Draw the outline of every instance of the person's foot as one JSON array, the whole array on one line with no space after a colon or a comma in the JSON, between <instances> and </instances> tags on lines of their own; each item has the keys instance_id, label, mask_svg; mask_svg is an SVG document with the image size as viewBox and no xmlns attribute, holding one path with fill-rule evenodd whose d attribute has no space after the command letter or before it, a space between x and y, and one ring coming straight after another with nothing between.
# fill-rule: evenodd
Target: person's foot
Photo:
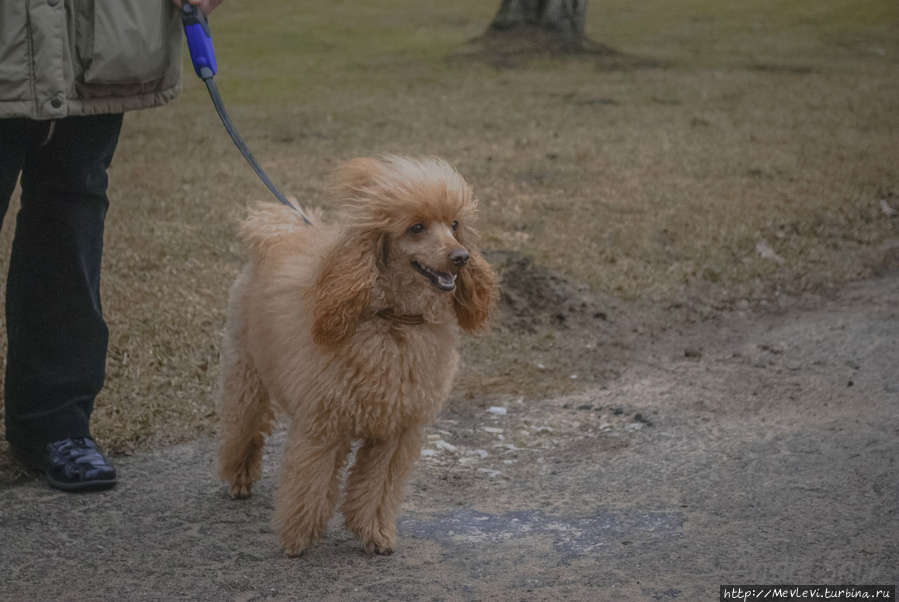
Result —
<instances>
[{"instance_id":1,"label":"person's foot","mask_svg":"<svg viewBox=\"0 0 899 602\"><path fill-rule=\"evenodd\" d=\"M71 492L92 491L111 488L117 484L116 470L92 440L88 438L71 438L47 444L43 449L35 451L26 450L16 447L11 447L15 455L26 467L42 471L49 486L58 489Z\"/></svg>"}]
</instances>

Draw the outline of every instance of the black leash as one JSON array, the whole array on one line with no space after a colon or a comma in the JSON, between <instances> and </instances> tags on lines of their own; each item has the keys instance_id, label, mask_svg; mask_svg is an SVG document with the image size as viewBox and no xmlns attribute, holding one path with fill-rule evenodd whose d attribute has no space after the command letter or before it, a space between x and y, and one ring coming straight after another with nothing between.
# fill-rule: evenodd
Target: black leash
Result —
<instances>
[{"instance_id":1,"label":"black leash","mask_svg":"<svg viewBox=\"0 0 899 602\"><path fill-rule=\"evenodd\" d=\"M182 19L192 63L199 78L204 81L218 115L232 140L256 174L281 203L297 211L306 224L311 225L310 221L300 208L288 200L271 181L239 135L230 119L213 78L217 71L217 67L207 17L187 0L182 1Z\"/></svg>"}]
</instances>

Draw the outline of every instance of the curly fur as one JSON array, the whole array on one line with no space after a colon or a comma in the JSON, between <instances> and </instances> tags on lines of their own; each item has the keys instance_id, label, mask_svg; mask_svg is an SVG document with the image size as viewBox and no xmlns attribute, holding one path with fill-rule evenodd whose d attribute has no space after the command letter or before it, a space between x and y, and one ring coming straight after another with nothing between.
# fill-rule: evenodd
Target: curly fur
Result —
<instances>
[{"instance_id":1,"label":"curly fur","mask_svg":"<svg viewBox=\"0 0 899 602\"><path fill-rule=\"evenodd\" d=\"M447 397L458 365L457 331L475 332L484 328L497 297L496 276L478 251L474 224L477 203L467 182L442 160L387 157L381 160L357 159L342 165L334 179L333 193L343 208L336 224L323 224L316 214L314 228L304 225L295 211L280 205L260 204L244 222L240 231L251 258L231 290L223 348L223 370L220 405L219 470L233 498L247 498L260 475L264 435L269 433L276 405L291 420L275 498L275 526L286 555L299 555L322 536L339 500L339 472L354 442L361 442L345 485L341 509L347 526L370 552L389 554L396 543L396 521L404 486L429 426ZM469 257L463 266L459 254Z\"/></svg>"}]
</instances>

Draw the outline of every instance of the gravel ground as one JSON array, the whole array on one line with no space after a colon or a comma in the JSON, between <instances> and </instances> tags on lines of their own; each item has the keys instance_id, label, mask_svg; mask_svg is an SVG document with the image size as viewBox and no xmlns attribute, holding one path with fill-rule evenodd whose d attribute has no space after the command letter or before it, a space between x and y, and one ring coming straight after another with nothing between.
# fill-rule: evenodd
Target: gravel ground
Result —
<instances>
[{"instance_id":1,"label":"gravel ground","mask_svg":"<svg viewBox=\"0 0 899 602\"><path fill-rule=\"evenodd\" d=\"M301 559L281 556L270 523L281 433L271 437L262 480L251 500L231 501L213 475L213 441L207 440L117 460L122 482L113 492L72 496L50 491L35 477L0 489L1 600L712 600L721 584L747 583L896 584L899 579L899 371L899 274L855 285L836 296L772 316L726 315L667 333L631 351L616 377L574 394L528 398L497 393L448 406L434 427L404 504L397 552L391 557L368 557L334 519L327 537Z\"/></svg>"}]
</instances>

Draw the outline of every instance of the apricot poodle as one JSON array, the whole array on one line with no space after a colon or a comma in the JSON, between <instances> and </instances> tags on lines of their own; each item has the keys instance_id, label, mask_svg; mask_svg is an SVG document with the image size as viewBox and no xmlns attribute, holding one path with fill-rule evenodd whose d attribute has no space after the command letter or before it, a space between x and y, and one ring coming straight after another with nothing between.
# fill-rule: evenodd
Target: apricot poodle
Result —
<instances>
[{"instance_id":1,"label":"apricot poodle","mask_svg":"<svg viewBox=\"0 0 899 602\"><path fill-rule=\"evenodd\" d=\"M356 441L360 446L346 480L341 510L347 527L370 553L391 554L396 541L396 521L404 487L430 425L448 394L458 365L457 330L472 332L483 329L497 297L496 276L476 247L476 201L469 186L457 171L440 159L389 158L352 160L337 171L334 191L342 207L338 223L303 225L297 212L283 205L260 204L242 225L241 234L250 250L250 261L231 289L223 349L223 370L220 406L219 471L233 498L247 498L260 476L262 449L278 406L290 420L275 500L275 525L284 553L297 556L322 536L339 500L339 472Z\"/></svg>"}]
</instances>

